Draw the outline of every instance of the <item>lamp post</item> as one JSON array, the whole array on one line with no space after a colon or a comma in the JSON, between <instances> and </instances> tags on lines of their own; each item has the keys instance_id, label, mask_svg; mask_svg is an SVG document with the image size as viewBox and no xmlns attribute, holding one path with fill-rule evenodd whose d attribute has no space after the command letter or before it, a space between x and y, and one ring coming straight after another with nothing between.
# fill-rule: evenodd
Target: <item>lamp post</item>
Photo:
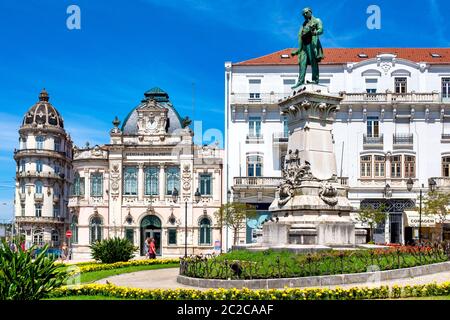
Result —
<instances>
[{"instance_id":1,"label":"lamp post","mask_svg":"<svg viewBox=\"0 0 450 320\"><path fill-rule=\"evenodd\" d=\"M187 231L188 233L187 226L187 201L185 201L185 246L184 244L185 250L184 256L186 259L187 255ZM174 188L172 192L172 198L174 203L176 203L179 195L177 188ZM201 195L198 189L197 189L194 195L194 198L197 204L200 201L201 197Z\"/></svg>"}]
</instances>

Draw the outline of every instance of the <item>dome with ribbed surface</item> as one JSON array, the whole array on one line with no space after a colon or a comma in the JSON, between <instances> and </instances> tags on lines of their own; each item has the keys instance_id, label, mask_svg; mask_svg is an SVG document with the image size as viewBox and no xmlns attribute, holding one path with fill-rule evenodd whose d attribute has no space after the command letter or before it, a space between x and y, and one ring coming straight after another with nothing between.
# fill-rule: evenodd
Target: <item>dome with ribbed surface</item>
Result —
<instances>
[{"instance_id":1,"label":"dome with ribbed surface","mask_svg":"<svg viewBox=\"0 0 450 320\"><path fill-rule=\"evenodd\" d=\"M30 108L25 115L23 121L23 125L40 125L53 126L57 127L64 128L64 123L62 118L58 111L49 103L49 97L48 93L44 88L39 95L39 101Z\"/></svg>"}]
</instances>

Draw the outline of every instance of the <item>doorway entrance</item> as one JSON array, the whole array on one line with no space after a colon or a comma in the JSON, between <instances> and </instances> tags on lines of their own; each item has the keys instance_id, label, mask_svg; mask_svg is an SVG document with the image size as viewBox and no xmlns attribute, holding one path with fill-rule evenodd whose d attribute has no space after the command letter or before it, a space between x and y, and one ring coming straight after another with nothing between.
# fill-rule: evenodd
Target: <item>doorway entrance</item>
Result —
<instances>
[{"instance_id":1,"label":"doorway entrance","mask_svg":"<svg viewBox=\"0 0 450 320\"><path fill-rule=\"evenodd\" d=\"M146 255L144 241L148 238L154 238L155 240L156 256L160 256L162 252L161 247L162 240L161 237L162 236L161 221L157 216L153 215L148 215L143 218L140 225L140 231L141 236L140 247L141 255Z\"/></svg>"}]
</instances>

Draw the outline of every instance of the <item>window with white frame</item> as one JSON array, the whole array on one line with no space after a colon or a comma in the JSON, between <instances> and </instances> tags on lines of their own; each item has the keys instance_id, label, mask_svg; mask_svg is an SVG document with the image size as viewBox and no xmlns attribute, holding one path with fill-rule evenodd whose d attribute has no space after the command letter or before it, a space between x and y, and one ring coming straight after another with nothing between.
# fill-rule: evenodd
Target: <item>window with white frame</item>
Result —
<instances>
[{"instance_id":1,"label":"window with white frame","mask_svg":"<svg viewBox=\"0 0 450 320\"><path fill-rule=\"evenodd\" d=\"M287 138L289 134L288 122L288 118L287 116L283 116L282 120L283 122L283 134L284 138Z\"/></svg>"},{"instance_id":2,"label":"window with white frame","mask_svg":"<svg viewBox=\"0 0 450 320\"><path fill-rule=\"evenodd\" d=\"M56 204L53 208L53 217L55 218L59 218L60 216L60 209L58 205Z\"/></svg>"},{"instance_id":3,"label":"window with white frame","mask_svg":"<svg viewBox=\"0 0 450 320\"><path fill-rule=\"evenodd\" d=\"M43 167L42 160L37 160L36 163L36 171L39 173L43 171Z\"/></svg>"},{"instance_id":4,"label":"window with white frame","mask_svg":"<svg viewBox=\"0 0 450 320\"><path fill-rule=\"evenodd\" d=\"M252 177L258 177L262 176L263 157L256 155L249 155L251 156L247 156L247 176Z\"/></svg>"},{"instance_id":5,"label":"window with white frame","mask_svg":"<svg viewBox=\"0 0 450 320\"><path fill-rule=\"evenodd\" d=\"M402 176L402 156L400 155L396 155L391 157L391 178L401 178Z\"/></svg>"},{"instance_id":6,"label":"window with white frame","mask_svg":"<svg viewBox=\"0 0 450 320\"><path fill-rule=\"evenodd\" d=\"M42 229L35 229L33 233L33 244L36 245L40 246L44 244L44 233Z\"/></svg>"},{"instance_id":7,"label":"window with white frame","mask_svg":"<svg viewBox=\"0 0 450 320\"><path fill-rule=\"evenodd\" d=\"M85 181L84 177L80 177L79 173L77 171L74 176L74 180L72 186L72 190L71 194L74 196L84 196L85 182Z\"/></svg>"},{"instance_id":8,"label":"window with white frame","mask_svg":"<svg viewBox=\"0 0 450 320\"><path fill-rule=\"evenodd\" d=\"M35 216L37 217L41 217L42 215L42 205L40 204L36 204L35 207Z\"/></svg>"},{"instance_id":9,"label":"window with white frame","mask_svg":"<svg viewBox=\"0 0 450 320\"><path fill-rule=\"evenodd\" d=\"M26 164L25 160L21 159L23 160L20 160L20 172L25 172L26 168Z\"/></svg>"},{"instance_id":10,"label":"window with white frame","mask_svg":"<svg viewBox=\"0 0 450 320\"><path fill-rule=\"evenodd\" d=\"M35 193L38 194L42 194L43 190L43 184L42 182L38 180L38 181L35 182Z\"/></svg>"},{"instance_id":11,"label":"window with white frame","mask_svg":"<svg viewBox=\"0 0 450 320\"><path fill-rule=\"evenodd\" d=\"M180 171L179 167L174 166L166 168L166 195L171 195L175 188L180 192Z\"/></svg>"},{"instance_id":12,"label":"window with white frame","mask_svg":"<svg viewBox=\"0 0 450 320\"><path fill-rule=\"evenodd\" d=\"M379 137L379 117L377 116L368 116L367 119L366 128L367 126L367 136L370 137Z\"/></svg>"},{"instance_id":13,"label":"window with white frame","mask_svg":"<svg viewBox=\"0 0 450 320\"><path fill-rule=\"evenodd\" d=\"M386 161L385 156L375 155L374 156L374 177L376 178L385 177L385 163Z\"/></svg>"},{"instance_id":14,"label":"window with white frame","mask_svg":"<svg viewBox=\"0 0 450 320\"><path fill-rule=\"evenodd\" d=\"M51 241L52 241L54 246L57 246L59 243L59 232L56 230L52 230L51 237Z\"/></svg>"},{"instance_id":15,"label":"window with white frame","mask_svg":"<svg viewBox=\"0 0 450 320\"><path fill-rule=\"evenodd\" d=\"M394 79L395 87L395 93L402 94L407 93L407 78L405 77L397 77Z\"/></svg>"},{"instance_id":16,"label":"window with white frame","mask_svg":"<svg viewBox=\"0 0 450 320\"><path fill-rule=\"evenodd\" d=\"M21 216L25 216L25 203L21 202Z\"/></svg>"},{"instance_id":17,"label":"window with white frame","mask_svg":"<svg viewBox=\"0 0 450 320\"><path fill-rule=\"evenodd\" d=\"M70 228L72 232L72 236L70 239L71 243L78 243L78 217L74 215L72 218L72 222L71 223Z\"/></svg>"},{"instance_id":18,"label":"window with white frame","mask_svg":"<svg viewBox=\"0 0 450 320\"><path fill-rule=\"evenodd\" d=\"M22 150L27 148L27 139L25 137L21 137L19 140L20 149Z\"/></svg>"},{"instance_id":19,"label":"window with white frame","mask_svg":"<svg viewBox=\"0 0 450 320\"><path fill-rule=\"evenodd\" d=\"M56 137L54 139L54 151L58 151L58 152L62 150L60 150L61 148L61 139Z\"/></svg>"},{"instance_id":20,"label":"window with white frame","mask_svg":"<svg viewBox=\"0 0 450 320\"><path fill-rule=\"evenodd\" d=\"M124 195L137 195L137 168L135 167L125 167L124 170Z\"/></svg>"},{"instance_id":21,"label":"window with white frame","mask_svg":"<svg viewBox=\"0 0 450 320\"><path fill-rule=\"evenodd\" d=\"M159 193L159 171L157 167L146 167L144 172L145 184L145 195L149 196L152 195L158 195Z\"/></svg>"},{"instance_id":22,"label":"window with white frame","mask_svg":"<svg viewBox=\"0 0 450 320\"><path fill-rule=\"evenodd\" d=\"M441 83L442 81L442 89L441 94L442 92L442 98L446 99L450 98L450 77L444 77L446 78L442 78Z\"/></svg>"},{"instance_id":23,"label":"window with white frame","mask_svg":"<svg viewBox=\"0 0 450 320\"><path fill-rule=\"evenodd\" d=\"M37 136L36 139L36 149L39 149L40 150L44 149L44 145L45 137L43 136Z\"/></svg>"},{"instance_id":24,"label":"window with white frame","mask_svg":"<svg viewBox=\"0 0 450 320\"><path fill-rule=\"evenodd\" d=\"M361 178L371 178L372 176L372 156L370 155L364 155L366 156L361 156L360 161L361 159L361 169L360 174Z\"/></svg>"},{"instance_id":25,"label":"window with white frame","mask_svg":"<svg viewBox=\"0 0 450 320\"><path fill-rule=\"evenodd\" d=\"M203 173L199 175L200 193L202 195L211 195L212 179L212 175L209 173Z\"/></svg>"},{"instance_id":26,"label":"window with white frame","mask_svg":"<svg viewBox=\"0 0 450 320\"><path fill-rule=\"evenodd\" d=\"M249 131L248 136L252 138L260 138L261 136L261 117L257 116L252 116L250 117L249 118Z\"/></svg>"},{"instance_id":27,"label":"window with white frame","mask_svg":"<svg viewBox=\"0 0 450 320\"><path fill-rule=\"evenodd\" d=\"M253 99L258 100L256 99L261 99L261 80L259 79L249 79L249 99Z\"/></svg>"},{"instance_id":28,"label":"window with white frame","mask_svg":"<svg viewBox=\"0 0 450 320\"><path fill-rule=\"evenodd\" d=\"M20 183L20 192L23 194L25 194L26 189L25 184L25 183L26 182L22 181Z\"/></svg>"},{"instance_id":29,"label":"window with white frame","mask_svg":"<svg viewBox=\"0 0 450 320\"><path fill-rule=\"evenodd\" d=\"M407 178L414 178L416 177L415 170L415 156L407 155L405 155L404 158L404 171L405 169L404 177Z\"/></svg>"},{"instance_id":30,"label":"window with white frame","mask_svg":"<svg viewBox=\"0 0 450 320\"><path fill-rule=\"evenodd\" d=\"M94 173L91 173L90 177L91 183L91 196L97 197L101 197L103 194L103 174L101 173L96 173L98 172Z\"/></svg>"}]
</instances>

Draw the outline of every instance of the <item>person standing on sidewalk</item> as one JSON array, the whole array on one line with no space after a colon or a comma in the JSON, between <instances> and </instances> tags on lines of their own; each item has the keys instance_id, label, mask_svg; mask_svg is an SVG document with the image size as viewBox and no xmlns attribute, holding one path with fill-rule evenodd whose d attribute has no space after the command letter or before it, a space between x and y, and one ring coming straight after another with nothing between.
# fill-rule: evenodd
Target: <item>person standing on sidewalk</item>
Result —
<instances>
[{"instance_id":1,"label":"person standing on sidewalk","mask_svg":"<svg viewBox=\"0 0 450 320\"><path fill-rule=\"evenodd\" d=\"M155 239L153 238L150 239L149 250L149 257L150 259L154 259L156 258L156 254Z\"/></svg>"}]
</instances>

